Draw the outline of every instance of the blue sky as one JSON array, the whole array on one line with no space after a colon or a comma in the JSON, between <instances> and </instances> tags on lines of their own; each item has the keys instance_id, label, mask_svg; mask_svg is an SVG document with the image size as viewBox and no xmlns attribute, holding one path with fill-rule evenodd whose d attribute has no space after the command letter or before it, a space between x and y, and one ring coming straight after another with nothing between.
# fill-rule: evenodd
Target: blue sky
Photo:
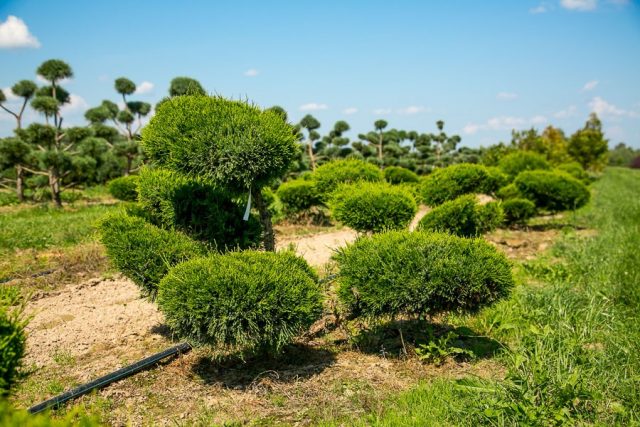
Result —
<instances>
[{"instance_id":1,"label":"blue sky","mask_svg":"<svg viewBox=\"0 0 640 427\"><path fill-rule=\"evenodd\" d=\"M83 110L105 99L117 100L112 80L124 75L137 83L142 92L133 98L154 103L166 94L171 77L182 75L198 78L209 92L235 98L247 98L262 106L282 105L294 122L309 112L322 122L321 132L328 132L336 120L347 120L353 129L348 136L370 130L375 119L384 118L395 128L434 132L436 120L443 119L449 132L461 134L463 145L475 147L509 140L511 129L556 125L571 133L583 125L590 111L599 112L611 143L623 141L640 149L640 5L635 0L401 1L180 1L74 1L0 0L0 88L6 88L22 78L35 79L35 68L46 59L59 58L70 63L76 76L64 86L74 95L72 105L64 108L65 124L84 124ZM11 134L13 118L0 110L0 136ZM38 118L30 111L26 120Z\"/></svg>"}]
</instances>

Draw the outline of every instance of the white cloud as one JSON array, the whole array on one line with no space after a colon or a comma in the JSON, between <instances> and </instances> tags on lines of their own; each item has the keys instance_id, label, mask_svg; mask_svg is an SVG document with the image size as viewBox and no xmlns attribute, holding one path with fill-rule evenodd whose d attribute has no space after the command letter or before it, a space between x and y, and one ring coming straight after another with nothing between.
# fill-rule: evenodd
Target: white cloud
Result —
<instances>
[{"instance_id":1,"label":"white cloud","mask_svg":"<svg viewBox=\"0 0 640 427\"><path fill-rule=\"evenodd\" d=\"M380 115L387 115L392 113L392 110L387 108L381 108L373 110L373 114Z\"/></svg>"},{"instance_id":2,"label":"white cloud","mask_svg":"<svg viewBox=\"0 0 640 427\"><path fill-rule=\"evenodd\" d=\"M562 119L575 116L577 113L577 107L574 105L570 105L567 109L561 110L555 113L554 116L555 118Z\"/></svg>"},{"instance_id":3,"label":"white cloud","mask_svg":"<svg viewBox=\"0 0 640 427\"><path fill-rule=\"evenodd\" d=\"M64 115L65 114L71 114L79 112L86 110L89 106L85 99L78 95L74 94L70 94L70 102L64 105L60 108L60 112Z\"/></svg>"},{"instance_id":4,"label":"white cloud","mask_svg":"<svg viewBox=\"0 0 640 427\"><path fill-rule=\"evenodd\" d=\"M397 113L401 115L411 115L429 111L423 106L409 106L398 110Z\"/></svg>"},{"instance_id":5,"label":"white cloud","mask_svg":"<svg viewBox=\"0 0 640 427\"><path fill-rule=\"evenodd\" d=\"M496 97L500 100L513 100L517 98L519 96L515 93L507 92L499 92Z\"/></svg>"},{"instance_id":6,"label":"white cloud","mask_svg":"<svg viewBox=\"0 0 640 427\"><path fill-rule=\"evenodd\" d=\"M502 116L491 118L485 123L483 124L470 123L463 127L463 132L466 134L474 134L480 131L496 131L518 129L528 126L535 125L539 125L547 122L548 120L545 116L537 115L528 119L520 117L506 116Z\"/></svg>"},{"instance_id":7,"label":"white cloud","mask_svg":"<svg viewBox=\"0 0 640 427\"><path fill-rule=\"evenodd\" d=\"M21 99L12 92L11 87L6 87L1 89L5 96L8 102L15 101Z\"/></svg>"},{"instance_id":8,"label":"white cloud","mask_svg":"<svg viewBox=\"0 0 640 427\"><path fill-rule=\"evenodd\" d=\"M354 107L351 107L347 108L342 111L344 113L342 114L350 115L354 114L358 112L358 109Z\"/></svg>"},{"instance_id":9,"label":"white cloud","mask_svg":"<svg viewBox=\"0 0 640 427\"><path fill-rule=\"evenodd\" d=\"M561 6L565 8L565 9L581 11L587 11L594 10L597 6L597 0L561 0L560 2Z\"/></svg>"},{"instance_id":10,"label":"white cloud","mask_svg":"<svg viewBox=\"0 0 640 427\"><path fill-rule=\"evenodd\" d=\"M259 73L260 72L256 69L250 69L244 72L244 74L245 76L250 77L254 77L258 75Z\"/></svg>"},{"instance_id":11,"label":"white cloud","mask_svg":"<svg viewBox=\"0 0 640 427\"><path fill-rule=\"evenodd\" d=\"M547 12L548 8L544 5L542 4L538 6L530 9L529 8L529 13L534 14L539 14Z\"/></svg>"},{"instance_id":12,"label":"white cloud","mask_svg":"<svg viewBox=\"0 0 640 427\"><path fill-rule=\"evenodd\" d=\"M37 38L31 34L27 26L23 20L14 16L9 15L6 21L2 22L0 20L0 49L27 48L39 48L41 45Z\"/></svg>"},{"instance_id":13,"label":"white cloud","mask_svg":"<svg viewBox=\"0 0 640 427\"><path fill-rule=\"evenodd\" d=\"M593 80L586 83L585 84L582 89L582 91L590 91L596 88L599 83L599 81L597 80Z\"/></svg>"},{"instance_id":14,"label":"white cloud","mask_svg":"<svg viewBox=\"0 0 640 427\"><path fill-rule=\"evenodd\" d=\"M325 110L329 109L327 104L319 103L306 103L308 104L301 105L299 108L300 111L316 111Z\"/></svg>"},{"instance_id":15,"label":"white cloud","mask_svg":"<svg viewBox=\"0 0 640 427\"><path fill-rule=\"evenodd\" d=\"M594 97L588 104L591 110L601 117L640 117L640 113L633 111L629 110L625 110L614 105L608 102L600 97Z\"/></svg>"},{"instance_id":16,"label":"white cloud","mask_svg":"<svg viewBox=\"0 0 640 427\"><path fill-rule=\"evenodd\" d=\"M143 81L143 82L138 85L137 85L136 89L135 94L146 94L151 92L154 88L154 84L150 82L146 81Z\"/></svg>"}]
</instances>

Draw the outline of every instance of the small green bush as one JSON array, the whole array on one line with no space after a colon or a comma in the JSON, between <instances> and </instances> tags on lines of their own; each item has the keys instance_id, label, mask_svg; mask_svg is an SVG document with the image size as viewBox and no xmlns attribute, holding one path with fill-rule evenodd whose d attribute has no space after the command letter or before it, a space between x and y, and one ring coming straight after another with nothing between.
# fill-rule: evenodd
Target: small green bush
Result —
<instances>
[{"instance_id":1,"label":"small green bush","mask_svg":"<svg viewBox=\"0 0 640 427\"><path fill-rule=\"evenodd\" d=\"M491 202L484 205L478 205L475 195L465 195L451 201L446 202L426 214L420 221L418 225L418 229L428 231L439 231L467 237L479 235L483 233L494 229L502 223L503 219L503 214L499 204L495 202Z\"/></svg>"},{"instance_id":2,"label":"small green bush","mask_svg":"<svg viewBox=\"0 0 640 427\"><path fill-rule=\"evenodd\" d=\"M508 175L503 172L500 168L494 166L490 166L486 168L490 178L490 183L488 186L488 194L493 194L501 188L509 184L510 180Z\"/></svg>"},{"instance_id":3,"label":"small green bush","mask_svg":"<svg viewBox=\"0 0 640 427\"><path fill-rule=\"evenodd\" d=\"M108 184L109 193L116 199L126 201L133 201L137 200L138 192L138 187L139 177L136 175L130 175L128 176L124 176L111 180Z\"/></svg>"},{"instance_id":4,"label":"small green bush","mask_svg":"<svg viewBox=\"0 0 640 427\"><path fill-rule=\"evenodd\" d=\"M503 254L482 239L469 239L438 233L395 231L360 239L338 252L334 257L339 266L338 295L341 302L352 314L368 317L393 316L400 314L419 315L432 315L446 311L472 312L506 297L513 286L513 280L509 263Z\"/></svg>"},{"instance_id":5,"label":"small green bush","mask_svg":"<svg viewBox=\"0 0 640 427\"><path fill-rule=\"evenodd\" d=\"M124 213L115 213L107 216L100 221L98 225L101 241L105 245L107 254L116 268L140 287L144 295L154 299L157 291L158 284L172 266L192 258L206 255L208 252L204 245L192 240L180 232L162 229L148 223L142 218L128 215Z\"/></svg>"},{"instance_id":6,"label":"small green bush","mask_svg":"<svg viewBox=\"0 0 640 427\"><path fill-rule=\"evenodd\" d=\"M284 211L288 215L300 213L310 208L321 204L320 196L316 187L316 182L312 180L296 179L281 184L276 193L282 202Z\"/></svg>"},{"instance_id":7,"label":"small green bush","mask_svg":"<svg viewBox=\"0 0 640 427\"><path fill-rule=\"evenodd\" d=\"M346 159L344 160L337 160L326 163L318 167L312 174L313 178L316 182L316 187L321 197L324 201L328 200L330 193L334 191L340 184L347 183L354 183L360 181L378 182L383 181L383 175L379 168L374 165L358 159Z\"/></svg>"},{"instance_id":8,"label":"small green bush","mask_svg":"<svg viewBox=\"0 0 640 427\"><path fill-rule=\"evenodd\" d=\"M3 206L7 206L19 204L19 200L15 192L13 191L0 191L0 207Z\"/></svg>"},{"instance_id":9,"label":"small green bush","mask_svg":"<svg viewBox=\"0 0 640 427\"><path fill-rule=\"evenodd\" d=\"M534 203L529 200L520 198L513 198L506 200L502 203L502 207L504 214L505 223L509 225L516 224L524 224L530 218L536 214L536 208Z\"/></svg>"},{"instance_id":10,"label":"small green bush","mask_svg":"<svg viewBox=\"0 0 640 427\"><path fill-rule=\"evenodd\" d=\"M432 206L436 206L465 194L474 194L483 193L490 194L497 190L499 187L495 174L492 174L485 166L465 163L461 163L444 168L437 169L423 180L422 187L422 197L426 204Z\"/></svg>"},{"instance_id":11,"label":"small green bush","mask_svg":"<svg viewBox=\"0 0 640 427\"><path fill-rule=\"evenodd\" d=\"M520 172L531 170L546 170L550 169L550 165L544 157L537 153L526 151L515 151L501 158L499 162L499 167L503 172L509 176L510 181L513 181Z\"/></svg>"},{"instance_id":12,"label":"small green bush","mask_svg":"<svg viewBox=\"0 0 640 427\"><path fill-rule=\"evenodd\" d=\"M384 177L387 182L391 184L411 183L415 183L419 182L419 176L411 170L402 167L394 166L390 166L384 169Z\"/></svg>"},{"instance_id":13,"label":"small green bush","mask_svg":"<svg viewBox=\"0 0 640 427\"><path fill-rule=\"evenodd\" d=\"M190 178L171 171L160 169L143 168L140 173L139 192L139 201L141 208L147 212L147 216L153 224L165 229L177 229L197 240L206 242L220 250L226 250L232 248L249 248L258 246L261 239L261 226L255 215L251 215L248 222L243 220L246 203L237 200L229 193L203 181Z\"/></svg>"},{"instance_id":14,"label":"small green bush","mask_svg":"<svg viewBox=\"0 0 640 427\"><path fill-rule=\"evenodd\" d=\"M578 162L572 162L568 163L564 163L557 166L556 169L563 172L567 173L575 178L588 185L591 181L589 174L588 174Z\"/></svg>"},{"instance_id":15,"label":"small green bush","mask_svg":"<svg viewBox=\"0 0 640 427\"><path fill-rule=\"evenodd\" d=\"M20 369L22 365L22 358L24 357L26 348L26 336L24 330L26 323L22 318L21 297L18 289L14 287L9 287L5 285L0 285L0 399L5 395L9 393L10 389L20 376Z\"/></svg>"},{"instance_id":16,"label":"small green bush","mask_svg":"<svg viewBox=\"0 0 640 427\"><path fill-rule=\"evenodd\" d=\"M87 416L78 410L74 409L67 411L63 418L59 416L53 417L48 413L42 413L33 415L25 410L12 408L7 401L0 401L0 426L7 427L97 427L102 425L96 418Z\"/></svg>"},{"instance_id":17,"label":"small green bush","mask_svg":"<svg viewBox=\"0 0 640 427\"><path fill-rule=\"evenodd\" d=\"M581 182L565 173L538 170L523 172L519 175L514 182L517 187L519 192L527 199L533 201L537 208L545 209L553 212L576 209L586 204L590 198L590 194L588 188Z\"/></svg>"},{"instance_id":18,"label":"small green bush","mask_svg":"<svg viewBox=\"0 0 640 427\"><path fill-rule=\"evenodd\" d=\"M515 184L511 183L511 184L505 186L499 189L496 193L497 197L502 200L506 200L514 198L523 198Z\"/></svg>"},{"instance_id":19,"label":"small green bush","mask_svg":"<svg viewBox=\"0 0 640 427\"><path fill-rule=\"evenodd\" d=\"M169 326L180 336L195 344L247 352L264 351L276 353L319 318L322 312L322 293L315 274L305 261L290 252L273 253L269 252L246 251L195 259L181 264L172 269L159 285L158 302Z\"/></svg>"},{"instance_id":20,"label":"small green bush","mask_svg":"<svg viewBox=\"0 0 640 427\"><path fill-rule=\"evenodd\" d=\"M361 182L353 184L343 184L333 193L328 206L336 220L360 232L379 232L389 229L399 229L407 227L417 211L417 205L411 193L400 187L382 183Z\"/></svg>"}]
</instances>

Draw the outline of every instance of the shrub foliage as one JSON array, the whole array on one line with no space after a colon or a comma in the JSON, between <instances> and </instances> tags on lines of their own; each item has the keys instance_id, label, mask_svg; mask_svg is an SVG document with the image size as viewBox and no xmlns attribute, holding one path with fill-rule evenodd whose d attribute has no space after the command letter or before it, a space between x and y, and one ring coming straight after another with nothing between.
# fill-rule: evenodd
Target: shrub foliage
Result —
<instances>
[{"instance_id":1,"label":"shrub foliage","mask_svg":"<svg viewBox=\"0 0 640 427\"><path fill-rule=\"evenodd\" d=\"M515 151L501 158L499 162L499 167L503 172L509 176L510 180L515 179L520 172L531 170L546 170L550 169L550 166L546 159L541 155L537 153L528 151L520 151Z\"/></svg>"},{"instance_id":2,"label":"shrub foliage","mask_svg":"<svg viewBox=\"0 0 640 427\"><path fill-rule=\"evenodd\" d=\"M20 294L18 288L4 286L0 286L0 404L2 396L6 395L19 376L19 372L26 349L26 336L24 331L25 323L21 318L22 314L20 303Z\"/></svg>"},{"instance_id":3,"label":"shrub foliage","mask_svg":"<svg viewBox=\"0 0 640 427\"><path fill-rule=\"evenodd\" d=\"M408 169L402 167L396 166L389 166L384 169L384 177L387 182L391 184L411 183L415 183L419 182L419 176L414 172Z\"/></svg>"},{"instance_id":4,"label":"shrub foliage","mask_svg":"<svg viewBox=\"0 0 640 427\"><path fill-rule=\"evenodd\" d=\"M581 182L566 173L547 171L528 171L520 174L514 182L520 193L526 198L534 202L536 207L554 212L557 211L576 209L584 205L589 201L590 195L588 188Z\"/></svg>"},{"instance_id":5,"label":"shrub foliage","mask_svg":"<svg viewBox=\"0 0 640 427\"><path fill-rule=\"evenodd\" d=\"M170 327L181 336L196 344L251 352L263 350L276 353L318 319L322 311L321 291L315 274L304 260L289 252L281 253L246 251L195 259L178 265L160 283L158 302Z\"/></svg>"},{"instance_id":6,"label":"shrub foliage","mask_svg":"<svg viewBox=\"0 0 640 427\"><path fill-rule=\"evenodd\" d=\"M462 195L484 193L490 194L496 191L500 186L500 177L493 172L490 172L487 167L481 165L471 164L459 164L436 170L422 181L422 197L426 204L433 206L439 205L447 201L452 200Z\"/></svg>"},{"instance_id":7,"label":"shrub foliage","mask_svg":"<svg viewBox=\"0 0 640 427\"><path fill-rule=\"evenodd\" d=\"M321 204L320 196L316 186L316 182L312 180L297 179L286 182L279 186L276 193L283 205L283 209L287 215L299 213L305 211L314 206Z\"/></svg>"},{"instance_id":8,"label":"shrub foliage","mask_svg":"<svg viewBox=\"0 0 640 427\"><path fill-rule=\"evenodd\" d=\"M557 166L556 169L563 172L567 173L570 175L586 184L589 184L591 180L589 175L578 162L572 162L568 163L564 163Z\"/></svg>"},{"instance_id":9,"label":"shrub foliage","mask_svg":"<svg viewBox=\"0 0 640 427\"><path fill-rule=\"evenodd\" d=\"M111 180L108 184L108 188L109 192L114 198L125 201L136 201L138 194L138 187L139 177L136 175L130 175L128 176L124 176Z\"/></svg>"},{"instance_id":10,"label":"shrub foliage","mask_svg":"<svg viewBox=\"0 0 640 427\"><path fill-rule=\"evenodd\" d=\"M354 184L346 184L341 186L333 193L329 206L333 216L342 223L360 232L379 232L389 229L398 229L407 227L417 211L417 206L414 198L406 189L382 183L361 182Z\"/></svg>"},{"instance_id":11,"label":"shrub foliage","mask_svg":"<svg viewBox=\"0 0 640 427\"><path fill-rule=\"evenodd\" d=\"M422 218L418 225L419 230L448 232L460 236L476 236L488 231L493 230L501 224L503 220L503 213L499 203L495 202L491 202L484 205L478 205L475 195L465 195L436 207Z\"/></svg>"},{"instance_id":12,"label":"shrub foliage","mask_svg":"<svg viewBox=\"0 0 640 427\"><path fill-rule=\"evenodd\" d=\"M346 159L344 160L338 160L326 163L320 166L312 173L312 177L316 182L316 187L323 200L327 200L332 192L341 184L346 183L353 183L361 181L379 182L383 180L383 175L379 168L374 165L358 159Z\"/></svg>"},{"instance_id":13,"label":"shrub foliage","mask_svg":"<svg viewBox=\"0 0 640 427\"><path fill-rule=\"evenodd\" d=\"M513 284L510 266L504 255L482 239L467 239L445 234L434 233L395 231L360 239L340 251L334 256L340 266L338 295L343 305L354 314L369 317L394 316L399 314L420 315L432 315L445 311L474 311L491 304L507 295Z\"/></svg>"},{"instance_id":14,"label":"shrub foliage","mask_svg":"<svg viewBox=\"0 0 640 427\"><path fill-rule=\"evenodd\" d=\"M530 218L536 214L536 208L534 203L529 200L520 198L512 198L502 202L502 207L504 214L505 223L510 225L515 224L524 224Z\"/></svg>"}]
</instances>

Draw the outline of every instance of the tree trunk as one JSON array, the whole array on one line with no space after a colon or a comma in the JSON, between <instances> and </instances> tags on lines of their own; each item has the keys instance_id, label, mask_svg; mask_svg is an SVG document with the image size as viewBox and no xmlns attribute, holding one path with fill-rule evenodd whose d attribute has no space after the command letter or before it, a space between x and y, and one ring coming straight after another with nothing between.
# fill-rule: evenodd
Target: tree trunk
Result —
<instances>
[{"instance_id":1,"label":"tree trunk","mask_svg":"<svg viewBox=\"0 0 640 427\"><path fill-rule=\"evenodd\" d=\"M56 207L61 208L62 204L60 192L60 184L55 170L51 170L49 173L49 181L50 187L52 194L52 199L55 203Z\"/></svg>"},{"instance_id":2,"label":"tree trunk","mask_svg":"<svg viewBox=\"0 0 640 427\"><path fill-rule=\"evenodd\" d=\"M383 138L382 133L380 133L379 140L379 144L377 145L378 151L378 158L380 162L380 168L383 168Z\"/></svg>"},{"instance_id":3,"label":"tree trunk","mask_svg":"<svg viewBox=\"0 0 640 427\"><path fill-rule=\"evenodd\" d=\"M313 143L310 139L307 145L308 150L308 155L310 159L310 164L312 172L314 169L315 171L315 161L313 151Z\"/></svg>"},{"instance_id":4,"label":"tree trunk","mask_svg":"<svg viewBox=\"0 0 640 427\"><path fill-rule=\"evenodd\" d=\"M20 203L24 202L24 197L23 176L23 169L21 165L17 165L16 168L16 191L17 197Z\"/></svg>"},{"instance_id":5,"label":"tree trunk","mask_svg":"<svg viewBox=\"0 0 640 427\"><path fill-rule=\"evenodd\" d=\"M126 156L127 160L127 163L124 175L126 176L130 175L132 164L133 157L129 155Z\"/></svg>"},{"instance_id":6,"label":"tree trunk","mask_svg":"<svg viewBox=\"0 0 640 427\"><path fill-rule=\"evenodd\" d=\"M270 214L261 193L261 188L252 190L252 195L255 205L259 212L260 220L263 230L263 234L264 250L275 252L275 237Z\"/></svg>"}]
</instances>

